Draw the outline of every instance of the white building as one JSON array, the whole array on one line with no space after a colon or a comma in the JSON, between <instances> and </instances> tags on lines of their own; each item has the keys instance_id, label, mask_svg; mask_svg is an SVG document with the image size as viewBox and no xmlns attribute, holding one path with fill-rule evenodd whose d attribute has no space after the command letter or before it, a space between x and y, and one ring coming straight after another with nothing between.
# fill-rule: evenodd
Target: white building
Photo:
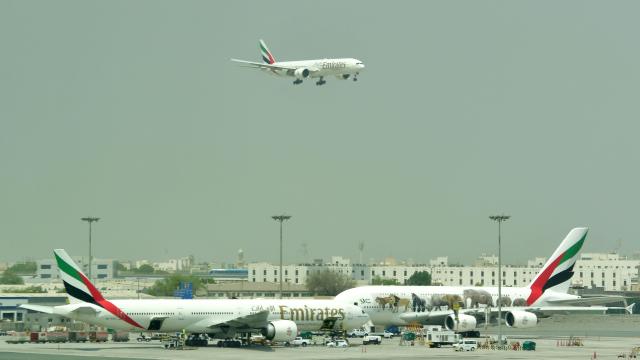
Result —
<instances>
[{"instance_id":1,"label":"white building","mask_svg":"<svg viewBox=\"0 0 640 360\"><path fill-rule=\"evenodd\" d=\"M497 257L482 254L477 266L460 266L448 265L447 257L438 257L427 264L407 265L400 265L393 261L386 261L377 265L351 264L350 260L336 256L332 257L331 262L324 263L319 261L309 264L283 265L283 281L296 284L305 284L307 276L314 271L329 270L348 275L360 285L369 284L374 277L390 280L395 280L400 284L405 284L414 273L425 270L431 274L433 284L449 286L498 286ZM640 259L628 259L615 254L592 254L584 253L576 263L571 285L578 287L602 288L606 291L630 290L632 286L637 283ZM516 287L527 286L539 272L546 261L542 256L528 261L526 265L502 265L502 280L503 286ZM248 265L248 282L278 282L278 265L264 263L252 263Z\"/></svg>"},{"instance_id":2,"label":"white building","mask_svg":"<svg viewBox=\"0 0 640 360\"><path fill-rule=\"evenodd\" d=\"M614 290L630 290L632 285L637 281L638 275L638 268L640 265L640 260L622 257L614 253L584 253L576 263L574 270L574 276L572 280L572 284L589 288L604 288L605 291Z\"/></svg>"},{"instance_id":3,"label":"white building","mask_svg":"<svg viewBox=\"0 0 640 360\"><path fill-rule=\"evenodd\" d=\"M37 266L35 280L45 282L59 279L60 277L56 261L53 259L44 259L36 261ZM110 259L97 259L93 258L91 266L92 268L91 275L92 279L112 279L114 276L114 260ZM74 257L73 259L83 270L87 276L89 275L88 266L88 261L83 257Z\"/></svg>"}]
</instances>

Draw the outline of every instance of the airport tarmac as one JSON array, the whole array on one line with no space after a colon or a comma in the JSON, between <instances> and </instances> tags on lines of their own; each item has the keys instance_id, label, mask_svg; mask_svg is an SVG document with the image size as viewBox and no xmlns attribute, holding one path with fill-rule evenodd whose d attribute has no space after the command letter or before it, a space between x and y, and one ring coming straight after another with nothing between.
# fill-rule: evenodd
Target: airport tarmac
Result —
<instances>
[{"instance_id":1,"label":"airport tarmac","mask_svg":"<svg viewBox=\"0 0 640 360\"><path fill-rule=\"evenodd\" d=\"M191 360L208 359L223 359L236 360L249 358L270 360L297 359L305 360L320 359L418 359L427 357L437 359L459 358L482 359L590 359L595 353L598 358L616 358L623 353L629 353L632 347L640 345L636 338L586 338L582 347L567 347L557 346L557 341L552 339L536 339L537 351L483 350L462 353L456 352L450 347L431 349L424 345L400 346L398 339L386 340L380 345L361 346L358 341L353 341L349 348L342 349L313 346L295 348L275 347L255 347L234 349L213 347L199 348L192 350L164 350L159 343L139 344L135 343L123 344L112 343L100 344L30 344L11 345L0 341L0 360L14 360L31 359L35 360L80 359L187 359Z\"/></svg>"},{"instance_id":2,"label":"airport tarmac","mask_svg":"<svg viewBox=\"0 0 640 360\"><path fill-rule=\"evenodd\" d=\"M591 359L595 352L597 358L615 359L622 354L628 354L634 346L640 346L640 316L557 316L552 319L544 319L537 328L525 329L504 329L510 341L534 340L537 344L537 351L489 350L478 350L473 352L457 353L450 347L432 349L423 345L401 346L399 338L385 339L381 345L361 346L361 339L350 339L351 347L344 349L328 348L321 346L309 346L305 348L277 347L220 348L213 346L191 350L164 350L159 342L141 343L133 342L125 343L79 344L75 343L55 344L8 344L0 337L0 360L49 360L68 359L72 360L87 359L95 360L102 359L184 359L195 360L212 358L235 360L249 358L271 360L294 359L308 360L315 359L415 359L427 357L437 359L457 358L484 359ZM568 336L580 337L584 346L567 347L559 345L559 339L567 339ZM496 328L490 328L486 333L493 333Z\"/></svg>"}]
</instances>

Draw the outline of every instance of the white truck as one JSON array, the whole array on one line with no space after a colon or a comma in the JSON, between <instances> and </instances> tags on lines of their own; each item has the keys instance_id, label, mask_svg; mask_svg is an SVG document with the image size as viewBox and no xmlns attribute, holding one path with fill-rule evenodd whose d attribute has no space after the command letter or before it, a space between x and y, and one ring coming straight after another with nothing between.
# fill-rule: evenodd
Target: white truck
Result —
<instances>
[{"instance_id":1,"label":"white truck","mask_svg":"<svg viewBox=\"0 0 640 360\"><path fill-rule=\"evenodd\" d=\"M459 343L461 340L461 336L453 331L445 329L440 326L430 326L425 328L426 338L427 342L431 348L438 348L444 346L450 346Z\"/></svg>"},{"instance_id":2,"label":"white truck","mask_svg":"<svg viewBox=\"0 0 640 360\"><path fill-rule=\"evenodd\" d=\"M377 345L381 344L382 340L382 337L378 335L368 335L363 337L363 341L362 344L365 345L373 344Z\"/></svg>"},{"instance_id":3,"label":"white truck","mask_svg":"<svg viewBox=\"0 0 640 360\"><path fill-rule=\"evenodd\" d=\"M306 339L301 337L295 337L293 341L292 340L291 345L296 346L300 346L305 347L312 344L312 342L310 339Z\"/></svg>"}]
</instances>

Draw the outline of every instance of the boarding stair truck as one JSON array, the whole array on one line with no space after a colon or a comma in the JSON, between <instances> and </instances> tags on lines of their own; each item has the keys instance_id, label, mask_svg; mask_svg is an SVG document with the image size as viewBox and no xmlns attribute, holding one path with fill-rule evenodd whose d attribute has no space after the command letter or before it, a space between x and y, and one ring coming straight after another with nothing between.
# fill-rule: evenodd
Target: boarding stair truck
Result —
<instances>
[{"instance_id":1,"label":"boarding stair truck","mask_svg":"<svg viewBox=\"0 0 640 360\"><path fill-rule=\"evenodd\" d=\"M455 344L460 342L461 336L453 331L445 329L440 326L426 326L425 329L426 339L429 347L434 348L439 348L443 346L451 346Z\"/></svg>"}]
</instances>

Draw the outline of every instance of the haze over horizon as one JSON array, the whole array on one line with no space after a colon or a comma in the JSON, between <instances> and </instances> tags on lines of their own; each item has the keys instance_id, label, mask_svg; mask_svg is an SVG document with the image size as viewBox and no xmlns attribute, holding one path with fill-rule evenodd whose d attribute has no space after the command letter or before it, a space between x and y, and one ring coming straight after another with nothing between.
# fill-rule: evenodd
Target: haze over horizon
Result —
<instances>
[{"instance_id":1,"label":"haze over horizon","mask_svg":"<svg viewBox=\"0 0 640 360\"><path fill-rule=\"evenodd\" d=\"M286 212L294 217L285 224L285 262L300 262L304 243L311 259L336 255L358 259L358 243L365 242L364 259L391 257L421 261L448 255L451 262L470 263L481 253L497 253L497 226L487 216L504 213L513 217L503 225L505 263L520 263L537 256L548 256L573 226L590 227L584 252L620 251L629 254L639 251L636 223L640 176L638 158L640 59L638 1L417 2L340 2L330 3L300 2L293 8L246 1L108 1L4 1L0 3L0 40L4 46L0 69L0 147L2 203L0 210L0 261L48 258L54 248L65 248L72 255L86 255L88 229L81 216L102 217L94 228L94 257L157 260L193 254L200 260L231 262L241 247L247 261L278 261L278 225L270 216ZM258 39L263 37L278 61L346 56L361 59L367 66L357 82L329 79L321 88L308 80L300 85L232 64L230 57L259 61Z\"/></svg>"}]
</instances>

